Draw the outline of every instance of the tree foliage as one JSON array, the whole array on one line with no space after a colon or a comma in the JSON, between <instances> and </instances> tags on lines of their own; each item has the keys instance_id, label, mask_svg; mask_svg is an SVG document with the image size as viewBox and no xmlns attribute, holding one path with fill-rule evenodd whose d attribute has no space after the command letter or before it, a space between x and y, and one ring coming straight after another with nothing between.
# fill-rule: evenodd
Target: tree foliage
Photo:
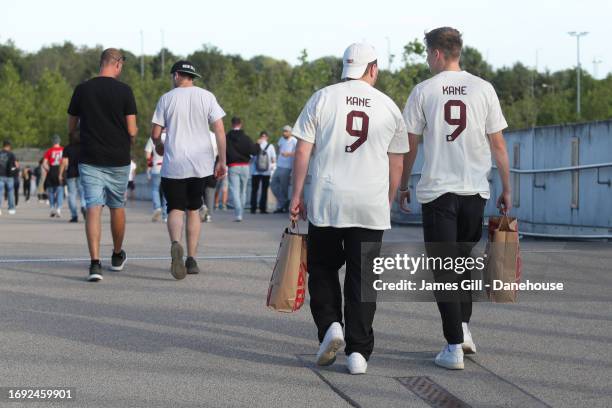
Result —
<instances>
[{"instance_id":1,"label":"tree foliage","mask_svg":"<svg viewBox=\"0 0 612 408\"><path fill-rule=\"evenodd\" d=\"M213 92L227 113L226 126L233 115L244 119L246 132L254 137L262 130L267 130L275 141L282 126L293 123L312 92L339 81L343 63L339 57L327 57L311 60L306 50L300 51L297 66L265 56L257 56L247 60L237 55L225 54L213 45L204 45L200 49L185 57L193 62L203 78L197 83ZM43 48L35 53L22 52L10 41L0 45L0 138L12 140L15 146L47 147L53 134L58 134L67 143L67 108L73 88L79 83L96 75L102 47L78 47L68 42ZM578 121L575 111L576 75L574 69L555 72L538 72L520 63L494 70L477 49L466 46L463 51L461 63L464 69L493 83L511 129ZM165 49L163 68L161 54L144 56L145 75L141 78L139 57L126 51L127 60L121 79L133 88L138 106L138 125L140 130L135 155L141 159L143 147L150 133L150 121L158 98L172 87L169 74L170 66L180 57ZM410 92L415 85L431 76L425 61L426 49L420 40L411 40L403 49L402 66L393 71L380 70L377 88L389 95L402 109ZM582 121L612 118L612 74L599 81L583 71L582 84Z\"/></svg>"}]
</instances>

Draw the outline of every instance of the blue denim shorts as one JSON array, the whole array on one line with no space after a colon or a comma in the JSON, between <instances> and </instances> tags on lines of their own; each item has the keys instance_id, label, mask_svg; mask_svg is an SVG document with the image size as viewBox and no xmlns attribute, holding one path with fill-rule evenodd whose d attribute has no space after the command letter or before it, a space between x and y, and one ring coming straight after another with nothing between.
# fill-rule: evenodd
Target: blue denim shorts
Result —
<instances>
[{"instance_id":1,"label":"blue denim shorts","mask_svg":"<svg viewBox=\"0 0 612 408\"><path fill-rule=\"evenodd\" d=\"M130 169L130 165L115 167L98 166L80 163L79 166L79 172L83 189L87 208L106 205L110 208L123 208L125 205L125 199Z\"/></svg>"}]
</instances>

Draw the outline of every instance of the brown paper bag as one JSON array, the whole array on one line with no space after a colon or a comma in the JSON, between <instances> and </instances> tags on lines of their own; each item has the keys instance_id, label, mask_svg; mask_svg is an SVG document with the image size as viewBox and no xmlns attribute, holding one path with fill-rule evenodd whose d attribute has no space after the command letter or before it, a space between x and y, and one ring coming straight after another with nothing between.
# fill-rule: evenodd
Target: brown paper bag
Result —
<instances>
[{"instance_id":1,"label":"brown paper bag","mask_svg":"<svg viewBox=\"0 0 612 408\"><path fill-rule=\"evenodd\" d=\"M306 293L307 255L306 238L306 234L292 232L290 228L286 228L282 236L278 252L276 261L270 281L267 299L267 306L275 310L282 312L295 312L304 304Z\"/></svg>"},{"instance_id":2,"label":"brown paper bag","mask_svg":"<svg viewBox=\"0 0 612 408\"><path fill-rule=\"evenodd\" d=\"M505 283L520 283L522 269L520 253L518 227L518 219L504 215L500 217L490 217L488 228L488 241L486 250L487 258L487 266L485 272L485 283L491 286L486 286L489 299L493 302L500 303L515 303L517 299L517 291L513 290L495 290L493 286L493 280L501 281Z\"/></svg>"}]
</instances>

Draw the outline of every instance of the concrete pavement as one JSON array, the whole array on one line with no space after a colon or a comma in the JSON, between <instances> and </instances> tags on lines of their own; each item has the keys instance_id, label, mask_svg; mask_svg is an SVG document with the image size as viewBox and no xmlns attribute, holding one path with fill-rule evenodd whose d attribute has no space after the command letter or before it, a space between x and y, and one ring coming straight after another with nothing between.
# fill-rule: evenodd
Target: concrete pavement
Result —
<instances>
[{"instance_id":1,"label":"concrete pavement","mask_svg":"<svg viewBox=\"0 0 612 408\"><path fill-rule=\"evenodd\" d=\"M557 261L553 268L560 277L576 283L586 292L597 291L596 301L549 302L506 305L475 303L472 330L480 352L467 360L464 372L450 372L433 366L432 359L444 343L436 304L426 303L380 303L375 320L376 347L366 376L346 375L343 355L332 367L320 369L312 364L317 347L316 331L307 306L295 314L281 314L265 308L265 296L285 215L247 215L244 223L232 223L231 212L214 212L212 224L203 224L200 267L204 273L176 282L169 273L169 245L164 224L151 224L148 204L139 202L129 204L126 248L129 263L123 272L105 272L103 281L94 285L85 281L88 263L83 224L68 224L66 208L62 219L49 219L46 206L32 202L20 206L16 216L0 215L0 387L74 387L76 400L71 403L38 404L34 406L119 407L258 407L310 406L317 407L425 407L429 406L516 407L612 407L611 375L612 371L612 303L606 297L612 287L609 251L576 251L568 258L564 251L544 251L540 242L523 242L525 266ZM398 227L386 234L386 241L421 241L420 227ZM111 243L107 216L103 232L103 267L110 264ZM0 402L0 406L17 407L31 404ZM446 404L435 405L434 399L446 399Z\"/></svg>"}]
</instances>

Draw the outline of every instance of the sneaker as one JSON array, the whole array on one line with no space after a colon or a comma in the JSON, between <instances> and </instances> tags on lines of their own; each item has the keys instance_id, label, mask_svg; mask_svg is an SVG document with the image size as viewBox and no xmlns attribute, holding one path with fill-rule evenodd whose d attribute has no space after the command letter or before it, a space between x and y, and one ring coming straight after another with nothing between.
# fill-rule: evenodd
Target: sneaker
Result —
<instances>
[{"instance_id":1,"label":"sneaker","mask_svg":"<svg viewBox=\"0 0 612 408\"><path fill-rule=\"evenodd\" d=\"M327 330L316 356L316 363L320 366L327 366L332 364L335 362L337 353L345 344L342 326L337 322L333 322Z\"/></svg>"},{"instance_id":2,"label":"sneaker","mask_svg":"<svg viewBox=\"0 0 612 408\"><path fill-rule=\"evenodd\" d=\"M126 252L122 249L119 254L115 254L113 250L113 253L111 259L111 265L110 269L113 271L120 271L123 269L127 259Z\"/></svg>"},{"instance_id":3,"label":"sneaker","mask_svg":"<svg viewBox=\"0 0 612 408\"><path fill-rule=\"evenodd\" d=\"M89 270L89 274L88 281L93 282L97 282L103 279L102 272L101 264L99 263L92 264L90 266Z\"/></svg>"},{"instance_id":4,"label":"sneaker","mask_svg":"<svg viewBox=\"0 0 612 408\"><path fill-rule=\"evenodd\" d=\"M200 272L199 268L196 261L193 257L187 257L185 263L186 273L189 274L199 274Z\"/></svg>"},{"instance_id":5,"label":"sneaker","mask_svg":"<svg viewBox=\"0 0 612 408\"><path fill-rule=\"evenodd\" d=\"M158 209L154 210L152 218L152 222L160 222L162 217L162 211L159 207Z\"/></svg>"},{"instance_id":6,"label":"sneaker","mask_svg":"<svg viewBox=\"0 0 612 408\"><path fill-rule=\"evenodd\" d=\"M57 215L56 214L55 210L51 210L50 213L50 217L53 218Z\"/></svg>"},{"instance_id":7,"label":"sneaker","mask_svg":"<svg viewBox=\"0 0 612 408\"><path fill-rule=\"evenodd\" d=\"M452 370L464 370L464 363L463 359L464 355L463 351L460 347L455 349L451 351L450 345L446 345L440 353L439 352L434 361L436 365Z\"/></svg>"},{"instance_id":8,"label":"sneaker","mask_svg":"<svg viewBox=\"0 0 612 408\"><path fill-rule=\"evenodd\" d=\"M71 223L77 223L78 221L78 217L76 216L72 216L69 221Z\"/></svg>"},{"instance_id":9,"label":"sneaker","mask_svg":"<svg viewBox=\"0 0 612 408\"><path fill-rule=\"evenodd\" d=\"M348 356L347 361L347 366L349 373L354 375L365 374L367 369L367 362L363 355L357 352L353 352Z\"/></svg>"},{"instance_id":10,"label":"sneaker","mask_svg":"<svg viewBox=\"0 0 612 408\"><path fill-rule=\"evenodd\" d=\"M212 218L210 214L207 214L204 220L205 223L209 223L212 222Z\"/></svg>"},{"instance_id":11,"label":"sneaker","mask_svg":"<svg viewBox=\"0 0 612 408\"><path fill-rule=\"evenodd\" d=\"M274 213L274 214L278 214L285 213L285 210L283 208L279 208L275 210Z\"/></svg>"},{"instance_id":12,"label":"sneaker","mask_svg":"<svg viewBox=\"0 0 612 408\"><path fill-rule=\"evenodd\" d=\"M14 209L9 209L8 212L9 215L14 215L16 214L16 210Z\"/></svg>"},{"instance_id":13,"label":"sneaker","mask_svg":"<svg viewBox=\"0 0 612 408\"><path fill-rule=\"evenodd\" d=\"M0 208L0 215L2 215L2 212Z\"/></svg>"},{"instance_id":14,"label":"sneaker","mask_svg":"<svg viewBox=\"0 0 612 408\"><path fill-rule=\"evenodd\" d=\"M462 344L462 349L465 355L466 354L476 354L476 347L467 323L462 323L463 333L464 342Z\"/></svg>"},{"instance_id":15,"label":"sneaker","mask_svg":"<svg viewBox=\"0 0 612 408\"><path fill-rule=\"evenodd\" d=\"M171 266L171 273L174 278L178 280L184 279L186 275L186 269L185 264L183 260L184 251L180 243L174 240L171 245L171 259L172 257Z\"/></svg>"},{"instance_id":16,"label":"sneaker","mask_svg":"<svg viewBox=\"0 0 612 408\"><path fill-rule=\"evenodd\" d=\"M61 218L61 208L60 210L59 208L55 210L55 214L57 215L54 215L58 218Z\"/></svg>"},{"instance_id":17,"label":"sneaker","mask_svg":"<svg viewBox=\"0 0 612 408\"><path fill-rule=\"evenodd\" d=\"M234 220L234 222L240 222L242 221L242 217L236 217Z\"/></svg>"}]
</instances>

